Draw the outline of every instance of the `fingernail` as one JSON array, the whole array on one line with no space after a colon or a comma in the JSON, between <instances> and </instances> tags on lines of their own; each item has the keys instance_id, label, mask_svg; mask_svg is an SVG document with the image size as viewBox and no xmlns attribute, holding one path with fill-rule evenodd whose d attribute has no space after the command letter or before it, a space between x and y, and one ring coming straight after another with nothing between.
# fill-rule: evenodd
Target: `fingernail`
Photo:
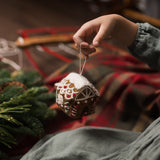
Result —
<instances>
[{"instance_id":1,"label":"fingernail","mask_svg":"<svg viewBox=\"0 0 160 160\"><path fill-rule=\"evenodd\" d=\"M92 44L96 46L100 44L98 43L100 42L96 41Z\"/></svg>"}]
</instances>

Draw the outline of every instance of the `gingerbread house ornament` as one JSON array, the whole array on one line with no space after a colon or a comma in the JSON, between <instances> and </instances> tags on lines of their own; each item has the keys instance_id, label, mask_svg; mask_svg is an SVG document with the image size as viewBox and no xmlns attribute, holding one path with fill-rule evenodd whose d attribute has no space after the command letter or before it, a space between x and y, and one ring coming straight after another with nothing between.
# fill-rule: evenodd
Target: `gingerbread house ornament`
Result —
<instances>
[{"instance_id":1,"label":"gingerbread house ornament","mask_svg":"<svg viewBox=\"0 0 160 160\"><path fill-rule=\"evenodd\" d=\"M80 118L83 116L85 116L91 114L95 112L95 105L99 96L99 92L97 90L85 77L80 74L76 73L72 72L74 73L71 73L63 79L58 83L55 84L56 90L56 102L59 107L69 116L73 118Z\"/></svg>"}]
</instances>

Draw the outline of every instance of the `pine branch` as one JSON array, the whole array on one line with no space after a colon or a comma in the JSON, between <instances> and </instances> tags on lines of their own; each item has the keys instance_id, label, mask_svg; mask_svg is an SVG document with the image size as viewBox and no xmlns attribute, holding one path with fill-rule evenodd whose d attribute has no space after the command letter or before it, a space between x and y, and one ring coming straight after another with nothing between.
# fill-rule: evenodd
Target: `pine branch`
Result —
<instances>
[{"instance_id":1,"label":"pine branch","mask_svg":"<svg viewBox=\"0 0 160 160\"><path fill-rule=\"evenodd\" d=\"M21 105L19 106L14 107L10 108L12 107L8 108L5 108L1 107L0 110L0 116L2 114L15 113L22 113L26 112L30 110L31 105Z\"/></svg>"},{"instance_id":2,"label":"pine branch","mask_svg":"<svg viewBox=\"0 0 160 160\"><path fill-rule=\"evenodd\" d=\"M1 79L4 78L2 79L6 78L10 78L11 74L10 74L9 70L5 69L1 69L3 70L0 70L0 79Z\"/></svg>"},{"instance_id":3,"label":"pine branch","mask_svg":"<svg viewBox=\"0 0 160 160\"><path fill-rule=\"evenodd\" d=\"M14 98L9 100L9 101L1 103L0 106L1 107L7 107L15 105L24 104L32 103L34 101L34 97L40 94L48 91L48 88L44 87L34 87L29 89L21 95L18 96Z\"/></svg>"},{"instance_id":4,"label":"pine branch","mask_svg":"<svg viewBox=\"0 0 160 160\"><path fill-rule=\"evenodd\" d=\"M9 78L2 78L4 79L0 79L0 88L4 83L8 82L12 82L13 81Z\"/></svg>"},{"instance_id":5,"label":"pine branch","mask_svg":"<svg viewBox=\"0 0 160 160\"><path fill-rule=\"evenodd\" d=\"M13 100L11 99L20 95L24 92L24 88L20 86L14 86L10 85L12 86L8 86L4 88L2 93L0 95L0 104L6 101L9 101L10 99Z\"/></svg>"},{"instance_id":6,"label":"pine branch","mask_svg":"<svg viewBox=\"0 0 160 160\"><path fill-rule=\"evenodd\" d=\"M16 141L14 137L6 130L4 125L0 125L0 142L9 148L10 148L12 147L8 144L16 144Z\"/></svg>"},{"instance_id":7,"label":"pine branch","mask_svg":"<svg viewBox=\"0 0 160 160\"><path fill-rule=\"evenodd\" d=\"M37 100L45 102L50 100L53 101L54 100L55 102L55 97L56 97L55 93L43 93L45 94L41 94L37 96Z\"/></svg>"},{"instance_id":8,"label":"pine branch","mask_svg":"<svg viewBox=\"0 0 160 160\"><path fill-rule=\"evenodd\" d=\"M53 117L56 115L56 111L49 109L47 104L55 101L55 94L51 93L48 93L48 87L41 87L42 83L42 78L37 71L29 72L19 71L11 74L8 70L0 70L0 158L2 154L3 155L1 147L5 146L9 148L18 142L18 135L26 135L37 136L41 137L44 133L44 128L43 123L46 118Z\"/></svg>"},{"instance_id":9,"label":"pine branch","mask_svg":"<svg viewBox=\"0 0 160 160\"><path fill-rule=\"evenodd\" d=\"M28 115L25 116L23 116L22 120L24 125L26 126L33 131L35 137L36 136L40 137L44 134L44 130L43 125L39 119L35 117L30 117L32 116L28 117Z\"/></svg>"},{"instance_id":10,"label":"pine branch","mask_svg":"<svg viewBox=\"0 0 160 160\"><path fill-rule=\"evenodd\" d=\"M33 109L34 107L33 111L32 109L27 113L30 114L32 116L34 116L43 121L48 118L53 117L55 117L56 113L56 111L52 109L49 108L46 103L39 101L35 100L37 101L34 101L33 107L34 105Z\"/></svg>"},{"instance_id":11,"label":"pine branch","mask_svg":"<svg viewBox=\"0 0 160 160\"><path fill-rule=\"evenodd\" d=\"M19 72L16 76L12 76L12 80L18 81L24 84L29 88L37 86L41 86L43 84L42 79L42 78L38 72L36 71L32 71L24 73L24 71Z\"/></svg>"},{"instance_id":12,"label":"pine branch","mask_svg":"<svg viewBox=\"0 0 160 160\"><path fill-rule=\"evenodd\" d=\"M9 115L4 115L0 114L0 119L2 119L8 122L18 125L22 125L22 123L16 120L16 119Z\"/></svg>"},{"instance_id":13,"label":"pine branch","mask_svg":"<svg viewBox=\"0 0 160 160\"><path fill-rule=\"evenodd\" d=\"M24 126L14 127L15 128L11 127L13 128L9 127L6 129L11 133L13 133L17 135L17 134L20 135L29 135L34 137L38 135L36 134L35 133L32 129L27 126L26 126L22 125Z\"/></svg>"}]
</instances>

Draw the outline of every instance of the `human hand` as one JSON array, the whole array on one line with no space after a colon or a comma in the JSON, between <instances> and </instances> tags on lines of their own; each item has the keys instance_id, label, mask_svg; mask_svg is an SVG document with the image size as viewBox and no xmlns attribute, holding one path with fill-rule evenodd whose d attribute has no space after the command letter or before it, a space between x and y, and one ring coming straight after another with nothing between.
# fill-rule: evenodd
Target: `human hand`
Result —
<instances>
[{"instance_id":1,"label":"human hand","mask_svg":"<svg viewBox=\"0 0 160 160\"><path fill-rule=\"evenodd\" d=\"M87 56L92 53L96 51L96 49L94 48L98 47L103 40L107 40L111 39L116 42L117 42L122 46L126 47L130 46L133 42L135 40L138 28L138 25L119 15L115 14L112 14L108 15L102 16L87 22L88 23L83 24L79 30L74 34L73 39L77 48L81 48L82 53Z\"/></svg>"}]
</instances>

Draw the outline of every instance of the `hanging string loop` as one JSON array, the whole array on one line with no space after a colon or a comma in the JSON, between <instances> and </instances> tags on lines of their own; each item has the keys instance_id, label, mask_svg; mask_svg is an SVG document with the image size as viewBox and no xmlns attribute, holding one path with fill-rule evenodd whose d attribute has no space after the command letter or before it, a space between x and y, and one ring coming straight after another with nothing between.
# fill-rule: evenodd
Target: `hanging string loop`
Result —
<instances>
[{"instance_id":1,"label":"hanging string loop","mask_svg":"<svg viewBox=\"0 0 160 160\"><path fill-rule=\"evenodd\" d=\"M82 55L83 57L82 50L82 44L80 44L79 55L79 74L82 75L87 59L85 55L84 61L82 66Z\"/></svg>"}]
</instances>

